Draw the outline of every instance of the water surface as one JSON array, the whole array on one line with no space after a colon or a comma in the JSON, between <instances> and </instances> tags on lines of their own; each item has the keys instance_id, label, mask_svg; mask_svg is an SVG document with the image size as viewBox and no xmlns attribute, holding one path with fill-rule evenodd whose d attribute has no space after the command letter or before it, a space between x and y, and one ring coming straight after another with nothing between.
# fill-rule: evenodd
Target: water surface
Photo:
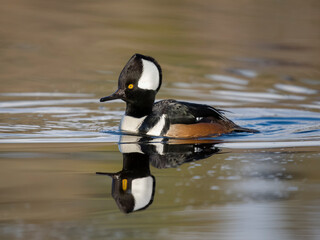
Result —
<instances>
[{"instance_id":1,"label":"water surface","mask_svg":"<svg viewBox=\"0 0 320 240\"><path fill-rule=\"evenodd\" d=\"M172 2L126 1L108 2L62 1L46 2L35 0L26 2L15 0L1 4L0 58L0 239L266 239L320 239L320 181L319 177L320 141L320 60L319 3L315 1L241 1L237 2L219 1L176 1ZM126 61L136 52L156 57L163 69L163 84L157 99L172 98L206 104L227 110L224 114L239 125L260 130L257 134L231 134L218 137L193 140L140 139L122 136L117 128L124 110L122 101L99 103L99 98L111 94L117 87L117 78ZM145 191L134 190L136 199L133 209L121 207L121 191L134 185L134 180L145 183ZM111 173L119 173L118 182L110 177Z\"/></svg>"}]
</instances>

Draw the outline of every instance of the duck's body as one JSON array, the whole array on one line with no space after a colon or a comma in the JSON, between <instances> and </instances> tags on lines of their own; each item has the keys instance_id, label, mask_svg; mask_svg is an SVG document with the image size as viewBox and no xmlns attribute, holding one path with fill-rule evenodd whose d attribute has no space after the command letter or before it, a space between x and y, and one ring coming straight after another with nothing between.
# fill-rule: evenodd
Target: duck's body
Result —
<instances>
[{"instance_id":1,"label":"duck's body","mask_svg":"<svg viewBox=\"0 0 320 240\"><path fill-rule=\"evenodd\" d=\"M153 58L145 56L136 53L125 66L120 75L118 85L118 90L112 95L100 99L101 102L120 98L127 103L125 115L123 117L120 124L120 130L132 134L181 138L192 138L208 136L216 136L234 131L247 132L257 132L254 130L240 127L224 116L223 111L206 105L177 101L172 99L164 100L154 103L156 94L160 88L162 79L162 74L160 66Z\"/></svg>"},{"instance_id":2,"label":"duck's body","mask_svg":"<svg viewBox=\"0 0 320 240\"><path fill-rule=\"evenodd\" d=\"M234 131L249 130L241 128L225 117L221 111L212 107L205 105L192 103L182 102L170 99L157 102L153 105L151 113L140 118L124 115L121 122L120 127L122 131L131 133L155 136L159 136L179 138L190 138L213 135L220 135L224 133L229 133Z\"/></svg>"}]
</instances>

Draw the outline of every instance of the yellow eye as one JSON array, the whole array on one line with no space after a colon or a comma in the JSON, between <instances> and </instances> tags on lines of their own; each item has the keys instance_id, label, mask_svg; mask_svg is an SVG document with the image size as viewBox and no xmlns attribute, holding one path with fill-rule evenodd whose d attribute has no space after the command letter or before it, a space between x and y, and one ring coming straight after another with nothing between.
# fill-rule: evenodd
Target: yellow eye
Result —
<instances>
[{"instance_id":1,"label":"yellow eye","mask_svg":"<svg viewBox=\"0 0 320 240\"><path fill-rule=\"evenodd\" d=\"M134 87L133 84L129 84L128 87L130 89L132 89Z\"/></svg>"}]
</instances>

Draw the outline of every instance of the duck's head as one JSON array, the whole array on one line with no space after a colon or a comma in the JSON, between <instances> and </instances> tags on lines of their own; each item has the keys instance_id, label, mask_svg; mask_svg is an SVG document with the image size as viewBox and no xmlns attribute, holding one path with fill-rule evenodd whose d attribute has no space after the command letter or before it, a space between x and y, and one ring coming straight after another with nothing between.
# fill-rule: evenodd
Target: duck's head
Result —
<instances>
[{"instance_id":1,"label":"duck's head","mask_svg":"<svg viewBox=\"0 0 320 240\"><path fill-rule=\"evenodd\" d=\"M121 99L127 103L127 112L133 108L139 111L139 108L147 108L149 111L152 106L154 102L156 93L157 93L161 86L162 80L162 72L160 66L154 58L146 56L139 54L134 54L130 59L121 72L118 81L118 90L109 96L101 98L100 102L110 101L116 99Z\"/></svg>"}]
</instances>

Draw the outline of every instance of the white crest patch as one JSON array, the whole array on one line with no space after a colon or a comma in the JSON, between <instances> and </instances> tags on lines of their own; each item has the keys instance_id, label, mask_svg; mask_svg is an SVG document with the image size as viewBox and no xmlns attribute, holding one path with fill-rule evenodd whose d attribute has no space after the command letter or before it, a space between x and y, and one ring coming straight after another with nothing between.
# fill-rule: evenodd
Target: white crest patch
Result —
<instances>
[{"instance_id":1,"label":"white crest patch","mask_svg":"<svg viewBox=\"0 0 320 240\"><path fill-rule=\"evenodd\" d=\"M138 210L148 205L152 198L153 188L153 179L151 176L147 176L149 177L134 179L132 182L132 189L131 187L132 194L134 197L135 203L134 207L134 211Z\"/></svg>"},{"instance_id":2,"label":"white crest patch","mask_svg":"<svg viewBox=\"0 0 320 240\"><path fill-rule=\"evenodd\" d=\"M149 90L155 90L159 87L160 81L159 71L155 64L153 62L146 60L142 59L143 70L140 78L138 82L138 87L142 89Z\"/></svg>"}]
</instances>

